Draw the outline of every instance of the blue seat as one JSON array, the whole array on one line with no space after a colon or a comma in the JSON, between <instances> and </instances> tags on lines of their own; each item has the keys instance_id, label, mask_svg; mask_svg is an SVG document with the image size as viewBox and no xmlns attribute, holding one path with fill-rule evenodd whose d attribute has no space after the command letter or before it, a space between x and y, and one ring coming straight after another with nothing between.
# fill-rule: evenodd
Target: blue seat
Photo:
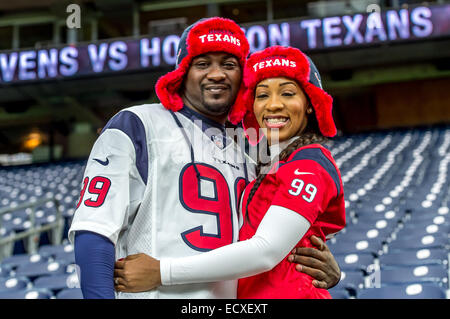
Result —
<instances>
[{"instance_id":1,"label":"blue seat","mask_svg":"<svg viewBox=\"0 0 450 319\"><path fill-rule=\"evenodd\" d=\"M16 270L16 275L21 276L25 276L33 280L40 276L49 275L64 274L66 271L67 264L61 263L62 262L53 261L55 262L39 263L35 264L31 263L23 264L18 266Z\"/></svg>"},{"instance_id":2,"label":"blue seat","mask_svg":"<svg viewBox=\"0 0 450 319\"><path fill-rule=\"evenodd\" d=\"M0 278L1 278L9 277L11 274L12 269L13 271L13 266L11 265L0 263Z\"/></svg>"},{"instance_id":3,"label":"blue seat","mask_svg":"<svg viewBox=\"0 0 450 319\"><path fill-rule=\"evenodd\" d=\"M408 236L409 237L412 233L415 236L420 236L420 235L424 236L429 234L433 235L438 234L448 234L450 231L450 223L444 222L441 224L436 224L431 221L426 221L418 222L414 222L408 221L410 222L405 223L404 227L400 229L397 233L398 237Z\"/></svg>"},{"instance_id":4,"label":"blue seat","mask_svg":"<svg viewBox=\"0 0 450 319\"><path fill-rule=\"evenodd\" d=\"M51 255L54 259L59 260L64 260L68 262L69 263L73 263L75 262L75 258L73 245L69 244L62 244L60 245L44 245L39 248L39 252L42 253L42 252Z\"/></svg>"},{"instance_id":5,"label":"blue seat","mask_svg":"<svg viewBox=\"0 0 450 319\"><path fill-rule=\"evenodd\" d=\"M341 254L358 253L370 253L378 255L382 252L383 248L383 241L375 239L370 239L357 241L346 239L341 240L337 237L336 240L333 244L328 245L333 255Z\"/></svg>"},{"instance_id":6,"label":"blue seat","mask_svg":"<svg viewBox=\"0 0 450 319\"><path fill-rule=\"evenodd\" d=\"M3 223L1 228L0 226L0 238L5 237L7 237L11 235L14 231L12 227L12 225L9 225L4 223Z\"/></svg>"},{"instance_id":7,"label":"blue seat","mask_svg":"<svg viewBox=\"0 0 450 319\"><path fill-rule=\"evenodd\" d=\"M10 277L6 278L0 278L0 292L14 291L23 289L27 288L30 282L27 277Z\"/></svg>"},{"instance_id":8,"label":"blue seat","mask_svg":"<svg viewBox=\"0 0 450 319\"><path fill-rule=\"evenodd\" d=\"M364 283L365 279L363 271L341 270L341 278L339 282L335 287L336 288L345 289L351 291L352 291L356 294L357 291L364 288Z\"/></svg>"},{"instance_id":9,"label":"blue seat","mask_svg":"<svg viewBox=\"0 0 450 319\"><path fill-rule=\"evenodd\" d=\"M57 299L83 299L83 297L82 292L80 288L67 288L69 289L64 289L59 292L56 296Z\"/></svg>"},{"instance_id":10,"label":"blue seat","mask_svg":"<svg viewBox=\"0 0 450 319\"><path fill-rule=\"evenodd\" d=\"M376 229L380 231L387 231L392 232L398 227L398 223L400 219L396 219L393 217L397 212L392 211L385 214L390 218L382 218L378 217L359 219L353 224L348 224L346 228L348 230L352 229L357 230L363 230Z\"/></svg>"},{"instance_id":11,"label":"blue seat","mask_svg":"<svg viewBox=\"0 0 450 319\"><path fill-rule=\"evenodd\" d=\"M67 252L72 252L73 250L73 245L69 244L65 243L67 244L53 245L44 245L39 248L39 253L45 253L53 256L58 253Z\"/></svg>"},{"instance_id":12,"label":"blue seat","mask_svg":"<svg viewBox=\"0 0 450 319\"><path fill-rule=\"evenodd\" d=\"M443 286L448 287L448 273L447 269L440 265L421 265L423 266L409 267L396 267L382 268L380 275L381 285L388 284L422 283L427 282L432 282Z\"/></svg>"},{"instance_id":13,"label":"blue seat","mask_svg":"<svg viewBox=\"0 0 450 319\"><path fill-rule=\"evenodd\" d=\"M427 209L419 209L415 210L413 209L409 216L410 216L410 222L417 223L415 222L426 221L433 221L436 217L440 216L445 219L446 222L449 222L450 217L448 214L444 215L439 214L436 209L431 209L433 210Z\"/></svg>"},{"instance_id":14,"label":"blue seat","mask_svg":"<svg viewBox=\"0 0 450 319\"><path fill-rule=\"evenodd\" d=\"M33 288L29 289L25 289L16 291L8 292L0 292L0 299L50 299L54 296L53 295L50 290L44 289L40 289Z\"/></svg>"},{"instance_id":15,"label":"blue seat","mask_svg":"<svg viewBox=\"0 0 450 319\"><path fill-rule=\"evenodd\" d=\"M339 265L342 270L362 270L366 271L368 267L374 263L374 256L370 253L350 253L348 254L335 254L335 258Z\"/></svg>"},{"instance_id":16,"label":"blue seat","mask_svg":"<svg viewBox=\"0 0 450 319\"><path fill-rule=\"evenodd\" d=\"M17 218L18 216L18 218L27 219L28 217L27 211L24 209L20 209L22 210L17 210L12 212L12 216L13 218Z\"/></svg>"},{"instance_id":17,"label":"blue seat","mask_svg":"<svg viewBox=\"0 0 450 319\"><path fill-rule=\"evenodd\" d=\"M390 237L392 230L388 229L377 229L373 227L365 229L349 227L345 233L339 234L336 237L337 240L347 240L356 241L369 240L374 240L378 239L379 241L383 241Z\"/></svg>"},{"instance_id":18,"label":"blue seat","mask_svg":"<svg viewBox=\"0 0 450 319\"><path fill-rule=\"evenodd\" d=\"M346 289L342 289L334 287L330 289L328 289L328 290L330 294L333 299L350 299L350 294Z\"/></svg>"},{"instance_id":19,"label":"blue seat","mask_svg":"<svg viewBox=\"0 0 450 319\"><path fill-rule=\"evenodd\" d=\"M53 291L55 294L61 290L68 288L79 287L78 277L76 273L72 274L66 274L48 275L37 278L34 282L34 287L39 288L46 288Z\"/></svg>"},{"instance_id":20,"label":"blue seat","mask_svg":"<svg viewBox=\"0 0 450 319\"><path fill-rule=\"evenodd\" d=\"M378 288L371 288L365 289L359 292L357 296L358 299L446 299L446 294L444 289L438 286L431 284L410 284L408 285L389 285Z\"/></svg>"},{"instance_id":21,"label":"blue seat","mask_svg":"<svg viewBox=\"0 0 450 319\"><path fill-rule=\"evenodd\" d=\"M50 257L46 254L16 254L18 255L13 255L4 259L3 258L2 265L8 265L14 268L18 267L20 265L31 263L46 263Z\"/></svg>"},{"instance_id":22,"label":"blue seat","mask_svg":"<svg viewBox=\"0 0 450 319\"><path fill-rule=\"evenodd\" d=\"M55 254L54 256L55 260L62 261L64 261L68 263L75 263L75 255L74 251L70 251L72 252L60 252Z\"/></svg>"},{"instance_id":23,"label":"blue seat","mask_svg":"<svg viewBox=\"0 0 450 319\"><path fill-rule=\"evenodd\" d=\"M432 249L409 250L389 252L379 257L381 267L392 266L413 266L433 264L437 264L444 265L448 266L448 253L443 249L436 248Z\"/></svg>"},{"instance_id":24,"label":"blue seat","mask_svg":"<svg viewBox=\"0 0 450 319\"><path fill-rule=\"evenodd\" d=\"M413 250L428 248L443 248L445 249L448 244L449 240L446 234L425 235L425 236L421 235L417 235L411 234L411 236L406 237L398 238L389 243L388 247L389 251L403 250L410 249L415 249Z\"/></svg>"}]
</instances>

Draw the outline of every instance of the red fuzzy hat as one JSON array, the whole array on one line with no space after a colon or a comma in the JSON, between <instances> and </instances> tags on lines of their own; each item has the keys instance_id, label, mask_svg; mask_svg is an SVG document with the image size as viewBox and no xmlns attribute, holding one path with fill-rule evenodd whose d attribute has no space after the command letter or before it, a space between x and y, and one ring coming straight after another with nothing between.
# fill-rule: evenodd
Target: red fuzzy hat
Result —
<instances>
[{"instance_id":1,"label":"red fuzzy hat","mask_svg":"<svg viewBox=\"0 0 450 319\"><path fill-rule=\"evenodd\" d=\"M180 40L178 49L177 58L176 69L159 78L155 87L156 93L160 101L167 110L178 111L184 106L182 99L179 94L179 90L193 58L199 55L211 52L225 52L236 56L241 64L241 68L244 68L246 59L249 53L249 45L244 32L234 21L228 19L217 17L200 20L187 28L183 33ZM236 123L242 120L246 110L239 104L242 109L237 109L235 103L230 111L229 118L231 122ZM242 83L236 100L241 99L244 87Z\"/></svg>"},{"instance_id":2,"label":"red fuzzy hat","mask_svg":"<svg viewBox=\"0 0 450 319\"><path fill-rule=\"evenodd\" d=\"M238 102L245 104L242 108L247 109L243 122L244 129L252 127L258 132L260 127L254 115L253 108L255 87L262 80L273 77L285 77L293 79L300 85L304 92L309 98L314 109L320 131L324 136L331 137L335 135L337 131L332 116L332 97L322 89L320 75L312 60L298 49L293 47L273 46L255 53L248 58L244 71L244 82L246 89L242 99ZM261 138L259 136L258 141L250 140L252 144L258 143Z\"/></svg>"}]
</instances>

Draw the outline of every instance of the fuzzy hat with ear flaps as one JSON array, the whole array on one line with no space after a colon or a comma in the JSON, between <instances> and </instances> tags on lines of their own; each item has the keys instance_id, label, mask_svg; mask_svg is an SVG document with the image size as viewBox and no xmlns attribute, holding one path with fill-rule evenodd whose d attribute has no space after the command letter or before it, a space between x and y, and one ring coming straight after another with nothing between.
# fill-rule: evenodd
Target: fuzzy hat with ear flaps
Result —
<instances>
[{"instance_id":1,"label":"fuzzy hat with ear flaps","mask_svg":"<svg viewBox=\"0 0 450 319\"><path fill-rule=\"evenodd\" d=\"M244 68L245 62L249 52L249 44L242 29L233 21L228 19L217 17L200 20L188 27L183 33L178 46L176 67L174 71L168 73L160 78L157 82L155 87L157 96L165 108L174 111L179 111L184 105L181 97L179 94L179 90L188 71L192 60L197 56L211 52L225 52L234 55L239 61L242 69ZM241 121L246 111L240 103L241 110L237 108L236 102L231 109L229 116L230 121L234 123ZM236 101L242 97L244 87L242 82Z\"/></svg>"},{"instance_id":2,"label":"fuzzy hat with ear flaps","mask_svg":"<svg viewBox=\"0 0 450 319\"><path fill-rule=\"evenodd\" d=\"M277 77L286 77L295 80L300 86L308 97L314 109L320 131L324 136L331 137L335 135L337 131L335 125L332 115L332 97L323 90L320 75L316 67L310 58L296 48L279 46L273 46L253 54L248 58L244 71L244 82L246 89L242 99L237 102L245 104L239 108L247 109L243 122L244 129L255 128L257 133L260 127L254 115L253 108L255 87L261 81L268 78ZM263 136L252 137L247 134L250 142L253 145L257 144Z\"/></svg>"}]
</instances>

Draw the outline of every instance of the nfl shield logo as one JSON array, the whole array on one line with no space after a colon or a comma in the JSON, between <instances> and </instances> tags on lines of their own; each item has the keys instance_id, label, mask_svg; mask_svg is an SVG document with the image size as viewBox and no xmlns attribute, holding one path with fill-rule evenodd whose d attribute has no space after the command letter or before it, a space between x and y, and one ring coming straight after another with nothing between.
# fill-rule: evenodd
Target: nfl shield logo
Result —
<instances>
[{"instance_id":1,"label":"nfl shield logo","mask_svg":"<svg viewBox=\"0 0 450 319\"><path fill-rule=\"evenodd\" d=\"M223 149L224 146L222 137L220 136L215 135L211 135L211 139L216 145L218 147L221 149Z\"/></svg>"}]
</instances>

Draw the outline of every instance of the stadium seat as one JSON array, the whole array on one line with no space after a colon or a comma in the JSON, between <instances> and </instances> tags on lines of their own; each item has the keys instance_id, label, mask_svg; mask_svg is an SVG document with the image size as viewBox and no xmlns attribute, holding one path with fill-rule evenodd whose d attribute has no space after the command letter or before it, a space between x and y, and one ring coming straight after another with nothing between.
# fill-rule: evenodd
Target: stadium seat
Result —
<instances>
[{"instance_id":1,"label":"stadium seat","mask_svg":"<svg viewBox=\"0 0 450 319\"><path fill-rule=\"evenodd\" d=\"M334 287L328 290L333 300L334 299L350 299L351 297L349 293L346 289L341 289Z\"/></svg>"},{"instance_id":2,"label":"stadium seat","mask_svg":"<svg viewBox=\"0 0 450 319\"><path fill-rule=\"evenodd\" d=\"M444 234L448 234L450 231L450 223L443 221L439 224L434 223L432 220L423 220L414 222L408 221L397 233L398 237L407 236L413 234L417 236L422 235L422 236L430 234L432 235L441 233ZM445 219L442 217L436 216L435 220L440 218Z\"/></svg>"},{"instance_id":3,"label":"stadium seat","mask_svg":"<svg viewBox=\"0 0 450 319\"><path fill-rule=\"evenodd\" d=\"M27 288L30 282L27 277L10 277L6 278L0 278L0 292L7 292L19 290Z\"/></svg>"},{"instance_id":4,"label":"stadium seat","mask_svg":"<svg viewBox=\"0 0 450 319\"><path fill-rule=\"evenodd\" d=\"M50 299L55 296L49 290L45 289L41 289L31 288L32 289L27 289L9 292L0 292L0 299Z\"/></svg>"},{"instance_id":5,"label":"stadium seat","mask_svg":"<svg viewBox=\"0 0 450 319\"><path fill-rule=\"evenodd\" d=\"M410 284L406 285L391 285L385 286L378 288L371 288L365 289L359 292L357 296L358 299L446 299L446 293L444 289L436 285L432 284Z\"/></svg>"},{"instance_id":6,"label":"stadium seat","mask_svg":"<svg viewBox=\"0 0 450 319\"><path fill-rule=\"evenodd\" d=\"M1 228L0 226L0 238L5 238L11 236L12 236L16 233L11 225L7 225L3 224Z\"/></svg>"},{"instance_id":7,"label":"stadium seat","mask_svg":"<svg viewBox=\"0 0 450 319\"><path fill-rule=\"evenodd\" d=\"M44 245L39 248L39 253L43 253L51 255L53 259L58 260L66 261L68 263L74 263L75 261L75 257L74 252L73 245L69 244L65 243L67 244L55 245Z\"/></svg>"},{"instance_id":8,"label":"stadium seat","mask_svg":"<svg viewBox=\"0 0 450 319\"><path fill-rule=\"evenodd\" d=\"M413 205L402 205L401 208L407 212L409 220L414 222L422 220L430 220L439 215L444 216L448 220L449 216L439 207L434 207L423 208L422 205L423 200L421 199L416 202L411 202L411 199L406 199ZM439 206L441 205L436 205Z\"/></svg>"},{"instance_id":9,"label":"stadium seat","mask_svg":"<svg viewBox=\"0 0 450 319\"><path fill-rule=\"evenodd\" d=\"M4 278L10 276L11 274L12 269L13 271L13 266L11 265L0 263L0 278Z\"/></svg>"},{"instance_id":10,"label":"stadium seat","mask_svg":"<svg viewBox=\"0 0 450 319\"><path fill-rule=\"evenodd\" d=\"M66 253L62 252L64 253L59 253L55 254L55 261L58 261L63 262L68 264L75 263L75 254L74 252L68 253Z\"/></svg>"},{"instance_id":11,"label":"stadium seat","mask_svg":"<svg viewBox=\"0 0 450 319\"><path fill-rule=\"evenodd\" d=\"M386 213L382 216L366 216L362 218L357 218L357 221L353 224L349 224L346 226L347 230L352 230L350 229L359 230L357 229L363 230L376 229L380 231L387 231L392 232L398 228L399 221L401 220L401 217L397 216L397 212L391 211Z\"/></svg>"},{"instance_id":12,"label":"stadium seat","mask_svg":"<svg viewBox=\"0 0 450 319\"><path fill-rule=\"evenodd\" d=\"M377 255L382 253L384 244L381 240L375 239L371 239L355 241L350 239L341 240L336 236L336 241L332 244L328 245L333 254L337 255L338 254L361 253L371 253Z\"/></svg>"},{"instance_id":13,"label":"stadium seat","mask_svg":"<svg viewBox=\"0 0 450 319\"><path fill-rule=\"evenodd\" d=\"M13 268L15 268L21 265L31 263L35 264L40 263L45 263L48 261L49 257L47 254L43 253L44 254L21 254L13 255L2 260L2 265L8 265Z\"/></svg>"},{"instance_id":14,"label":"stadium seat","mask_svg":"<svg viewBox=\"0 0 450 319\"><path fill-rule=\"evenodd\" d=\"M335 258L339 265L342 270L362 270L366 271L370 265L374 265L374 256L370 253L350 253L348 254L335 254Z\"/></svg>"},{"instance_id":15,"label":"stadium seat","mask_svg":"<svg viewBox=\"0 0 450 319\"><path fill-rule=\"evenodd\" d=\"M43 245L39 247L39 253L45 253L49 255L53 255L53 256L58 253L67 252L72 252L73 250L73 245L72 245L68 243L62 243L64 244L56 245Z\"/></svg>"},{"instance_id":16,"label":"stadium seat","mask_svg":"<svg viewBox=\"0 0 450 319\"><path fill-rule=\"evenodd\" d=\"M76 273L72 274L67 274L49 275L38 277L34 282L34 288L46 288L53 291L54 294L64 289L69 288L79 287L78 277Z\"/></svg>"},{"instance_id":17,"label":"stadium seat","mask_svg":"<svg viewBox=\"0 0 450 319\"><path fill-rule=\"evenodd\" d=\"M50 275L65 274L67 265L63 263L54 261L55 262L39 263L35 264L31 263L23 264L18 266L16 270L16 275L20 276L24 276L28 277L32 281L38 277L46 275Z\"/></svg>"},{"instance_id":18,"label":"stadium seat","mask_svg":"<svg viewBox=\"0 0 450 319\"><path fill-rule=\"evenodd\" d=\"M398 238L392 241L388 246L388 250L391 251L411 249L418 250L416 249L435 248L440 248L444 249L448 246L449 240L448 235L446 234L424 235L426 236L420 234L418 235L411 234L410 236L406 237Z\"/></svg>"},{"instance_id":19,"label":"stadium seat","mask_svg":"<svg viewBox=\"0 0 450 319\"><path fill-rule=\"evenodd\" d=\"M350 227L345 231L347 232L336 235L336 240L347 240L354 241L373 240L384 241L391 237L392 230L388 228L382 229L378 229L374 227L369 227L365 229L361 228Z\"/></svg>"},{"instance_id":20,"label":"stadium seat","mask_svg":"<svg viewBox=\"0 0 450 319\"><path fill-rule=\"evenodd\" d=\"M59 292L56 296L56 299L83 299L83 297L82 292L80 288L67 288L69 289L64 289Z\"/></svg>"},{"instance_id":21,"label":"stadium seat","mask_svg":"<svg viewBox=\"0 0 450 319\"><path fill-rule=\"evenodd\" d=\"M438 264L448 266L448 253L446 250L437 248L431 249L410 250L391 252L380 256L379 259L381 267L392 266L415 266L433 264Z\"/></svg>"},{"instance_id":22,"label":"stadium seat","mask_svg":"<svg viewBox=\"0 0 450 319\"><path fill-rule=\"evenodd\" d=\"M344 289L352 291L356 294L357 291L364 288L364 285L365 279L363 271L342 270L341 268L341 278L339 282L335 287L335 288Z\"/></svg>"},{"instance_id":23,"label":"stadium seat","mask_svg":"<svg viewBox=\"0 0 450 319\"><path fill-rule=\"evenodd\" d=\"M380 275L381 285L388 284L422 283L427 282L432 282L443 286L448 287L448 272L446 268L440 265L421 265L423 266L409 267L396 267L382 268Z\"/></svg>"}]
</instances>

